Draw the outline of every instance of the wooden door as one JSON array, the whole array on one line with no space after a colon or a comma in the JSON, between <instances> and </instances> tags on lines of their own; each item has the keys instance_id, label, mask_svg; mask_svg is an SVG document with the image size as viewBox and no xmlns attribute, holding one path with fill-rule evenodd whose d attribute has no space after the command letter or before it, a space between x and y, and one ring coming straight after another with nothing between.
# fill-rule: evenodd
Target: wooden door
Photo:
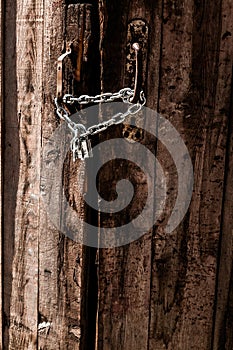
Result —
<instances>
[{"instance_id":1,"label":"wooden door","mask_svg":"<svg viewBox=\"0 0 233 350\"><path fill-rule=\"evenodd\" d=\"M60 0L8 0L0 3L1 23L1 150L1 270L0 288L1 306L1 349L27 349L148 350L233 349L232 326L233 291L232 259L233 205L232 164L233 137L232 120L232 60L233 10L231 1L157 0L68 1ZM115 92L131 83L127 68L128 25L135 19L144 20L148 28L148 36L143 75L143 84L148 108L158 112L172 123L185 142L192 160L194 171L194 187L188 212L178 227L169 236L165 232L165 226L177 196L177 172L172 159L162 144L145 133L143 141L154 156L161 160L168 177L167 200L163 215L143 237L125 246L101 249L83 246L56 229L47 214L41 195L45 190L42 169L42 149L53 133L62 122L56 116L54 102L56 91L57 60L68 41L73 41L74 55L65 61L64 90L77 96L84 94L94 95L103 92ZM64 163L64 187L70 204L74 206L81 217L93 224L101 226L106 217L86 206L77 189L77 184L88 187L88 170L85 162L78 161L74 164L69 154ZM133 179L142 199L147 187L138 172L132 175L122 160L106 166L98 185L104 196L111 195L112 183L121 177ZM122 137L123 125L119 125L104 132L92 142L97 143L113 137ZM56 171L50 185L54 188L54 201L59 203L61 194L56 188ZM59 156L53 151L47 162L54 167L59 164ZM138 207L136 202L125 215L130 216ZM109 216L108 223L114 227L115 221ZM113 172L120 168L117 179Z\"/></svg>"}]
</instances>

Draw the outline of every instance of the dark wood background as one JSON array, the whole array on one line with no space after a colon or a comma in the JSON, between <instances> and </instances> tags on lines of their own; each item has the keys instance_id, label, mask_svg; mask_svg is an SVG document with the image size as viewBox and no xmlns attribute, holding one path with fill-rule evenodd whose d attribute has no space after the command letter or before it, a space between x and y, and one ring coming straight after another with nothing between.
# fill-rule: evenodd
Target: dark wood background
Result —
<instances>
[{"instance_id":1,"label":"dark wood background","mask_svg":"<svg viewBox=\"0 0 233 350\"><path fill-rule=\"evenodd\" d=\"M231 0L114 0L84 1L42 0L6 0L1 2L1 150L1 269L0 287L1 308L0 319L1 349L95 350L210 350L233 349L233 175L233 114L232 107L233 5ZM172 122L185 141L193 161L195 182L192 200L188 213L177 229L168 237L164 232L165 220L171 209L168 205L163 219L142 238L124 247L98 250L79 245L57 231L48 218L40 197L41 173L41 149L59 123L54 111L53 99L56 92L56 62L63 49L66 40L74 40L74 46L81 63L81 71L71 60L67 61L64 85L66 91L79 95L84 93L93 94L108 91L118 91L127 82L126 53L128 23L137 17L147 21L149 32L147 69L144 79L148 107L156 110ZM75 189L80 174L86 170L84 163L78 162L74 165L68 158L64 173L66 189L80 214L96 223L100 218L87 209ZM171 177L176 175L172 161L161 146L150 139L147 146L159 157L165 160L165 167ZM171 181L168 190L171 207L177 194ZM74 81L72 70L81 75L81 81ZM111 132L120 133L121 125L103 137L111 137ZM105 186L106 194L112 186L111 182ZM105 181L109 175L106 167ZM139 179L138 187L144 189Z\"/></svg>"}]
</instances>

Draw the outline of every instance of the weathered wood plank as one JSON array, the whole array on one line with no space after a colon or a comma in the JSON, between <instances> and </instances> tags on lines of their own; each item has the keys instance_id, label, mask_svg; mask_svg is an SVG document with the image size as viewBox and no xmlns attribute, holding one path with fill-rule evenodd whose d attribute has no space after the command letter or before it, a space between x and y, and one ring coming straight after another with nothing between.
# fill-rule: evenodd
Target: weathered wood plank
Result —
<instances>
[{"instance_id":1,"label":"weathered wood plank","mask_svg":"<svg viewBox=\"0 0 233 350\"><path fill-rule=\"evenodd\" d=\"M195 165L195 188L189 214L181 225L172 235L166 236L163 231L166 220L161 222L153 238L153 257L150 313L144 314L138 301L148 286L149 273L144 274L141 289L136 298L137 286L127 285L127 271L135 275L134 264L130 254L133 244L126 248L118 248L113 251L105 250L100 252L100 282L99 329L98 336L100 349L109 348L145 348L148 327L145 319L150 318L149 349L162 349L166 347L170 349L209 349L211 345L215 296L215 284L221 212L222 208L221 201L223 190L225 151L227 130L227 117L229 110L231 75L231 43L229 27L232 15L229 10L227 15L224 10L229 8L228 2L197 4L185 1L176 3L169 1L154 5L149 2L145 4L136 1L131 3L135 17L145 17L144 6L154 10L159 17L159 8L164 7L163 16L161 63L161 78L159 82L158 53L155 60L149 59L147 93L149 106L156 108L173 123L186 142ZM102 86L104 90L119 90L122 79L122 55L125 46L126 20L132 18L125 9L131 8L124 2L107 4L104 0L101 4L102 42ZM157 156L166 160L166 168L173 179L177 176L172 161L159 145ZM169 196L169 207L165 216L169 214L177 194L171 181L168 188ZM150 52L154 55L159 46L156 36L150 44ZM138 306L131 319L129 303L125 295ZM135 326L143 330L138 330L140 340L135 336ZM137 256L142 257L144 252L137 247ZM150 267L150 258L147 254L145 266ZM124 275L124 289L119 281ZM136 321L139 309L142 317ZM123 266L127 255L127 267ZM151 18L146 11L146 19ZM111 76L118 77L116 82ZM127 331L126 318L129 326ZM148 243L146 251L150 250ZM117 308L112 307L116 302Z\"/></svg>"},{"instance_id":2,"label":"weathered wood plank","mask_svg":"<svg viewBox=\"0 0 233 350\"><path fill-rule=\"evenodd\" d=\"M183 0L176 2L168 0L154 1L103 1L99 1L101 28L101 83L103 91L116 91L123 87L127 80L125 68L127 27L130 20L136 18L146 19L150 32L148 63L148 75L145 79L147 106L156 109L173 123L186 142L195 166L195 185L192 204L183 224L168 237L164 232L164 226L176 196L174 182L177 172L172 161L165 151L153 138L144 140L153 153L162 158L169 173L169 198L164 216L154 230L126 247L99 250L99 303L96 341L98 349L214 349L225 348L230 350L233 346L232 327L233 289L232 256L232 124L230 110L232 75L232 5L230 0L198 2ZM3 150L3 236L0 232L0 299L4 299L4 349L94 349L96 293L95 249L85 248L65 236L54 227L43 203L39 204L40 151L59 123L54 112L53 98L56 90L56 62L67 40L75 40L74 47L77 54L66 60L65 91L78 95L84 93L95 94L98 90L98 18L90 19L97 6L77 3L68 5L71 1L49 0L5 0L4 60L0 77L4 76L3 97L4 125L0 128L4 131ZM60 205L61 191L56 182L56 165L64 166L64 187L68 201L84 219L89 215L89 221L97 221L96 213L88 213L78 190L87 172L84 163L71 164L68 156L63 165L50 158L50 166L54 166L54 177L50 182L54 195L54 205ZM135 181L138 192L145 193L145 184L140 172L131 166L127 168L120 162L121 171L116 174L113 164L104 169L99 188L106 195L121 176ZM100 140L123 135L120 126L101 134ZM1 296L1 251L4 251L3 296ZM217 294L215 296L219 241L221 244ZM100 221L114 225L114 220L101 214ZM229 127L228 154L225 167L227 132ZM132 214L127 212L119 220L123 220ZM151 174L153 164L148 164ZM45 179L41 178L42 188ZM138 202L133 209L138 209Z\"/></svg>"},{"instance_id":3,"label":"weathered wood plank","mask_svg":"<svg viewBox=\"0 0 233 350\"><path fill-rule=\"evenodd\" d=\"M41 324L46 321L47 326L39 332L39 338L38 343L39 349L80 349L80 342L89 342L86 332L87 320L89 316L85 314L88 294L85 289L89 276L82 277L82 269L86 270L85 265L88 258L80 243L76 242L65 236L65 232L58 232L46 210L46 207L41 207L40 238L39 254L40 266L39 297L39 315ZM44 49L44 64L43 68L44 76L44 106L42 136L44 145L56 129L58 120L54 112L54 100L56 89L56 66L58 57L60 56L66 42L72 41L72 54L64 60L64 91L76 95L94 91L96 84L92 82L93 77L88 76L95 70L93 62L93 44L96 40L92 28L93 7L89 4L73 4L67 5L62 1L45 1L45 23L44 38L46 39ZM54 167L54 177L50 179L42 177L41 181L45 194L50 187L53 199L54 211L60 206L60 218L56 218L62 221L65 214L65 204L62 208L61 197L63 191L65 191L69 205L78 212L79 217L85 219L85 208L83 200L80 194L80 189L84 186L86 170L84 162L73 162L69 156L63 162L61 153L58 158L53 156L44 167ZM61 175L57 169L61 169L64 165L63 180L64 188L57 187L61 179L56 177ZM81 70L77 64L77 56L81 54ZM57 145L52 143L51 149L56 156ZM83 233L83 227L79 227L79 234ZM72 108L71 113L77 110ZM83 316L81 325L81 312ZM59 144L63 141L59 139Z\"/></svg>"},{"instance_id":4,"label":"weathered wood plank","mask_svg":"<svg viewBox=\"0 0 233 350\"><path fill-rule=\"evenodd\" d=\"M6 213L4 236L4 311L6 316L4 344L4 348L15 349L36 349L37 335L38 273L38 234L39 212L39 195L40 133L40 120L42 104L42 50L43 14L43 1L18 1L16 5L10 2L6 6L6 15L5 52L7 59L4 66L5 88L5 144L4 165L5 171L4 176L5 180L4 189L4 213Z\"/></svg>"},{"instance_id":5,"label":"weathered wood plank","mask_svg":"<svg viewBox=\"0 0 233 350\"><path fill-rule=\"evenodd\" d=\"M3 298L4 325L3 332L4 339L3 348L8 348L9 342L10 312L10 306L12 286L12 267L14 248L14 240L15 220L12 219L15 215L16 195L18 183L19 161L19 151L18 130L16 126L18 125L17 114L17 98L16 75L16 60L15 56L16 34L16 6L15 1L8 1L5 3L4 16L4 25L3 29L4 35L4 56L3 65L3 73L4 77L3 82L4 122L3 126L4 138L3 143L5 151L3 162L3 175L4 185L3 189L4 193L3 204L3 226L4 230L3 247L4 254L3 261L3 285L4 283Z\"/></svg>"},{"instance_id":6,"label":"weathered wood plank","mask_svg":"<svg viewBox=\"0 0 233 350\"><path fill-rule=\"evenodd\" d=\"M232 181L232 151L233 143L232 120L229 123L230 128L229 132L228 151L228 155L226 161L226 175L225 179L223 209L221 235L221 245L219 253L219 266L217 278L217 295L215 308L216 308L214 320L213 349L232 349L233 345L232 326L233 326L232 317L232 283L233 279L232 266L233 253L232 255L233 243L233 225L232 218L233 204L232 200L233 196ZM232 112L228 117L232 119Z\"/></svg>"},{"instance_id":7,"label":"weathered wood plank","mask_svg":"<svg viewBox=\"0 0 233 350\"><path fill-rule=\"evenodd\" d=\"M172 333L176 327L177 317L182 310L179 309L179 293L181 293L182 279L186 279L184 265L186 256L184 254L183 247L185 240L185 233L182 226L167 236L164 230L168 217L169 217L177 195L177 171L174 167L173 159L169 157L166 150L160 145L158 145L157 156L165 160L165 168L169 175L169 179L167 192L168 196L168 201L163 218L156 229L153 240L153 256L151 280L151 303L150 307L151 311L149 349L161 349L168 348ZM176 107L182 102L189 90L190 80L190 76L192 69L191 62L192 48L193 6L192 2L184 1L179 2L163 1L163 10L162 17L163 23L162 30L161 56L160 73L158 110L160 114L170 120L181 134L183 130L182 123L183 119ZM180 344L174 343L172 349L179 349ZM185 343L182 349L186 349ZM180 285L180 290L176 291Z\"/></svg>"},{"instance_id":8,"label":"weathered wood plank","mask_svg":"<svg viewBox=\"0 0 233 350\"><path fill-rule=\"evenodd\" d=\"M69 328L66 317L67 307L67 291L69 278L72 273L72 267L68 267L67 254L69 250L67 239L62 234L58 232L51 221L46 211L46 207L41 206L40 211L40 222L39 267L40 274L39 285L39 321L41 325L44 323L45 327L40 330L38 336L38 349L68 349ZM43 81L44 91L44 108L42 122L42 139L43 147L57 126L57 120L54 111L54 99L56 91L56 78L57 60L64 48L65 19L65 5L64 1L45 1L44 36L45 40L44 45ZM52 183L53 189L53 201L55 207L59 202L59 198L61 189L56 189L56 176ZM77 322L79 322L79 288L76 284L76 290L73 302L76 306L77 312ZM71 346L76 350L79 337L79 328L78 326L77 333L71 341ZM75 256L78 252L74 251L70 256L70 263L75 269ZM41 184L46 189L48 180L42 177ZM56 159L56 152L55 157L50 159L51 167ZM52 145L52 153L56 149L56 145ZM76 282L79 283L78 277ZM49 75L50 79L46 79ZM77 266L78 270L81 267Z\"/></svg>"},{"instance_id":9,"label":"weathered wood plank","mask_svg":"<svg viewBox=\"0 0 233 350\"><path fill-rule=\"evenodd\" d=\"M233 345L232 336L232 320L231 316L232 304L232 283L233 239L233 217L232 215L233 209L232 164L233 135L232 130L233 121L232 110L232 96L230 101L230 94L229 90L232 89L232 75L231 71L232 63L232 38L233 28L232 24L233 12L233 7L231 1L223 1L222 8L222 41L220 55L220 77L218 85L219 95L218 104L220 104L219 110L226 110L226 114L228 118L228 139L226 152L225 179L223 198L223 202L220 243L219 256L219 264L217 278L217 293L216 298L213 340L212 348L215 350L220 348L231 349ZM227 95L225 92L227 88Z\"/></svg>"},{"instance_id":10,"label":"weathered wood plank","mask_svg":"<svg viewBox=\"0 0 233 350\"><path fill-rule=\"evenodd\" d=\"M193 160L195 177L193 197L188 216L178 230L168 237L163 237L162 241L155 248L152 281L152 309L150 349L211 349L218 249L222 204L227 123L229 112L230 90L232 71L232 41L225 33L232 20L228 2L223 2L223 13L220 1L214 4L210 2L195 4L191 2L183 1L171 4L170 0L164 2L163 48L161 66L161 78L159 112L167 117L175 126L185 140ZM163 151L158 148L158 154Z\"/></svg>"},{"instance_id":11,"label":"weathered wood plank","mask_svg":"<svg viewBox=\"0 0 233 350\"><path fill-rule=\"evenodd\" d=\"M18 99L19 152L20 156L19 180L16 203L16 225L14 247L15 250L13 264L13 277L11 303L11 316L9 349L21 348L36 349L37 343L37 336L38 314L37 310L38 302L38 250L39 208L39 198L40 158L40 146L41 142L40 138L41 122L42 98L42 75L43 27L43 2L39 1L35 2L31 1L19 1L17 4L16 23L16 68Z\"/></svg>"},{"instance_id":12,"label":"weathered wood plank","mask_svg":"<svg viewBox=\"0 0 233 350\"><path fill-rule=\"evenodd\" d=\"M148 232L145 236L126 246L116 248L99 250L99 299L98 322L98 349L146 349L148 344L150 309L151 253L152 232ZM149 68L152 64L151 76L144 76L145 86L149 87L148 81L153 79L152 94L147 88L148 105L153 106L158 102L159 62L160 54L161 4L141 1L102 1L100 9L101 22L102 26L101 30L102 74L101 79L103 92L108 91L115 92L122 88L128 80L126 69L126 53L128 24L131 20L139 18L146 21L149 27L149 41L150 53ZM124 162L120 161L106 166L100 178L100 187L104 194L104 198L111 193L113 184L123 178L129 179L135 185L136 197L130 214L129 210L118 216L106 219L106 215L100 215L101 225L106 222L113 227L117 226L117 222L123 223L133 216L134 211L141 210L140 205L147 190L144 177L140 171ZM107 138L122 137L122 127L116 128L107 134ZM153 153L155 150L154 139L147 138L142 141ZM144 159L149 174L154 177L154 164ZM130 159L130 154L123 148L122 153L123 158ZM102 135L101 141L105 140L106 136ZM148 127L156 129L156 125ZM150 187L149 191L154 191Z\"/></svg>"}]
</instances>

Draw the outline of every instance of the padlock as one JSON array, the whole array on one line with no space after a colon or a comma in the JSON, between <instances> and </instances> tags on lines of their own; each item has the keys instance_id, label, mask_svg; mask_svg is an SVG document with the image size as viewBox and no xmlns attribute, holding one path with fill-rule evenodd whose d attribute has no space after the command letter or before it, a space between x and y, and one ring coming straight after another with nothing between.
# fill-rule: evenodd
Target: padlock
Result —
<instances>
[{"instance_id":1,"label":"padlock","mask_svg":"<svg viewBox=\"0 0 233 350\"><path fill-rule=\"evenodd\" d=\"M91 146L91 142L89 138L87 137L83 137L78 139L77 147L75 151L75 159L77 155L77 158L83 160L86 158L94 157L93 156L92 148Z\"/></svg>"}]
</instances>

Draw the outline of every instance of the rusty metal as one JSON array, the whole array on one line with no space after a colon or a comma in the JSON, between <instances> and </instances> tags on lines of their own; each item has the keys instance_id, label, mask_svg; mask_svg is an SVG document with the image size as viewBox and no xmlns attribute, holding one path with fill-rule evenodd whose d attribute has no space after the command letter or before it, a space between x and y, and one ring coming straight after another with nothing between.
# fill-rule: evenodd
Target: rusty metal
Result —
<instances>
[{"instance_id":1,"label":"rusty metal","mask_svg":"<svg viewBox=\"0 0 233 350\"><path fill-rule=\"evenodd\" d=\"M148 26L144 20L140 19L134 19L128 24L127 41L127 48L126 56L127 54L126 67L126 75L125 73L126 84L125 85L133 88L135 81L136 76L141 80L140 82L142 89L145 82L146 73L147 65L148 43ZM138 74L135 74L136 70L138 70ZM135 66L138 64L138 67Z\"/></svg>"},{"instance_id":2,"label":"rusty metal","mask_svg":"<svg viewBox=\"0 0 233 350\"><path fill-rule=\"evenodd\" d=\"M84 32L85 30L84 25L84 21L82 24L81 30L80 37L78 40L78 47L76 63L76 68L74 73L74 77L79 83L81 80L81 73L83 57L84 45Z\"/></svg>"},{"instance_id":3,"label":"rusty metal","mask_svg":"<svg viewBox=\"0 0 233 350\"><path fill-rule=\"evenodd\" d=\"M69 42L66 46L66 51L60 56L59 57L57 63L57 97L58 99L62 98L63 88L63 62L64 58L70 54L71 54L71 44L73 44Z\"/></svg>"},{"instance_id":4,"label":"rusty metal","mask_svg":"<svg viewBox=\"0 0 233 350\"><path fill-rule=\"evenodd\" d=\"M134 43L132 46L135 52L135 69L134 88L134 95L132 99L131 100L132 103L135 103L139 101L140 99L140 94L142 90L142 57L141 53L140 44L138 43Z\"/></svg>"},{"instance_id":5,"label":"rusty metal","mask_svg":"<svg viewBox=\"0 0 233 350\"><path fill-rule=\"evenodd\" d=\"M127 41L127 58L126 62L125 83L133 89L134 89L134 95L130 102L134 103L140 100L140 93L144 88L146 77L147 64L148 46L148 26L144 20L140 19L134 19L128 24ZM144 133L142 128L138 128L135 126L130 125L130 117L127 121L123 126L122 134L125 139L130 142L140 142L144 137Z\"/></svg>"}]
</instances>

